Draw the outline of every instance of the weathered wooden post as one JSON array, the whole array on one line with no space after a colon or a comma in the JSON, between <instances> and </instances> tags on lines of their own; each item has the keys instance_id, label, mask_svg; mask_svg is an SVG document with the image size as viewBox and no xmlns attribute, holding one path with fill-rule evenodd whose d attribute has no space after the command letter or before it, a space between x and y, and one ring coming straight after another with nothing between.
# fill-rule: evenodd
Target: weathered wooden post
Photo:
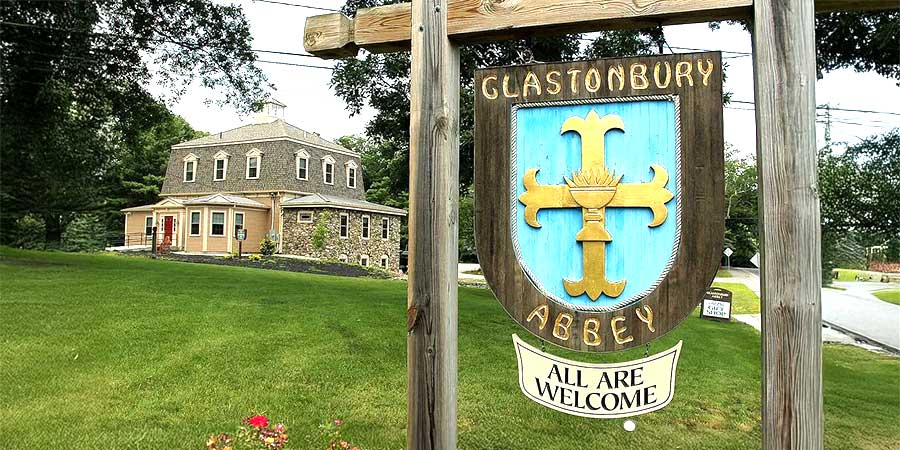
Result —
<instances>
[{"instance_id":1,"label":"weathered wooden post","mask_svg":"<svg viewBox=\"0 0 900 450\"><path fill-rule=\"evenodd\" d=\"M449 40L447 32L447 0L414 0L412 4L411 37L411 72L410 163L409 268L408 302L411 319L408 341L408 419L407 448L411 450L452 450L456 448L457 355L458 167L458 142L459 56L458 47Z\"/></svg>"},{"instance_id":2,"label":"weathered wooden post","mask_svg":"<svg viewBox=\"0 0 900 450\"><path fill-rule=\"evenodd\" d=\"M753 39L760 215L762 322L762 412L763 448L767 450L821 449L823 445L823 410L821 360L821 315L820 222L816 164L815 101L816 61L813 2L797 0L756 0L754 4Z\"/></svg>"}]
</instances>

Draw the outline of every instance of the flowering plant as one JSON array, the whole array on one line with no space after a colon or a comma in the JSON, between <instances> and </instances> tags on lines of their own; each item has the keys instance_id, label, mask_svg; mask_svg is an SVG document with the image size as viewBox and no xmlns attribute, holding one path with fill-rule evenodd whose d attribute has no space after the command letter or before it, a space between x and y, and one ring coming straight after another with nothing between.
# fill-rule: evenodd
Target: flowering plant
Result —
<instances>
[{"instance_id":1,"label":"flowering plant","mask_svg":"<svg viewBox=\"0 0 900 450\"><path fill-rule=\"evenodd\" d=\"M364 450L360 447L352 444L343 439L342 440L340 426L344 423L340 420L334 420L321 425L320 428L321 429L328 442L326 450Z\"/></svg>"},{"instance_id":2,"label":"flowering plant","mask_svg":"<svg viewBox=\"0 0 900 450\"><path fill-rule=\"evenodd\" d=\"M263 415L254 415L243 419L242 424L238 430L234 439L226 434L214 435L207 440L206 450L279 450L283 449L288 440L285 424L279 423L273 427L269 427L269 419Z\"/></svg>"}]
</instances>

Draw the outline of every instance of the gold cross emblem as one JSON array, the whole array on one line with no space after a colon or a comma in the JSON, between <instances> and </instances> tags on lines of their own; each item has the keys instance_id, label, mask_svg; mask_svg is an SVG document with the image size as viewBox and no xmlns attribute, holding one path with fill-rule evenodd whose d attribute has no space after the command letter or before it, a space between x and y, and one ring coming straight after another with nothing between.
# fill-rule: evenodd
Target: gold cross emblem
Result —
<instances>
[{"instance_id":1,"label":"gold cross emblem","mask_svg":"<svg viewBox=\"0 0 900 450\"><path fill-rule=\"evenodd\" d=\"M581 169L573 173L571 178L563 177L566 184L554 185L541 185L536 180L536 173L541 169L532 167L522 176L526 191L518 199L525 206L524 216L527 224L536 228L542 227L537 220L538 210L545 208L582 208L583 226L576 236L576 241L582 242L583 278L577 281L563 280L566 292L573 297L586 293L590 299L596 301L602 293L610 297L618 297L624 289L627 280L612 281L606 280L605 245L613 239L605 227L605 209L609 207L644 207L652 210L653 218L648 227L657 227L666 221L668 211L665 204L673 198L673 194L665 188L669 176L664 167L656 164L651 165L655 175L649 183L619 183L622 176L608 171L605 165L604 139L607 132L613 129L624 130L624 123L619 116L610 114L601 118L592 109L585 118L571 116L562 125L561 134L574 130L581 136L582 162Z\"/></svg>"}]
</instances>

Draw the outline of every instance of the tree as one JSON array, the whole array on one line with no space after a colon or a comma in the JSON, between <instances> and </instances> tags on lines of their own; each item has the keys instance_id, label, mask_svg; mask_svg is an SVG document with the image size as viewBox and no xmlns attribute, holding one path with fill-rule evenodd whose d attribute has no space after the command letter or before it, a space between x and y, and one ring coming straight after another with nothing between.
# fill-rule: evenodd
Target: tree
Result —
<instances>
[{"instance_id":1,"label":"tree","mask_svg":"<svg viewBox=\"0 0 900 450\"><path fill-rule=\"evenodd\" d=\"M753 157L741 157L733 146L727 145L726 150L724 170L725 196L725 246L732 249L734 253L730 259L733 265L746 265L758 250L759 245L758 234L757 167Z\"/></svg>"},{"instance_id":2,"label":"tree","mask_svg":"<svg viewBox=\"0 0 900 450\"><path fill-rule=\"evenodd\" d=\"M816 48L818 77L822 77L823 73L841 68L850 67L859 72L874 71L886 77L900 79L900 46L897 41L900 36L900 10L877 12L835 12L816 15Z\"/></svg>"},{"instance_id":3,"label":"tree","mask_svg":"<svg viewBox=\"0 0 900 450\"><path fill-rule=\"evenodd\" d=\"M822 226L823 278L828 280L831 269L844 262L858 261L864 247L890 245L900 234L900 204L897 200L897 194L900 190L900 128L896 128L883 135L870 137L857 144L846 147L841 153L830 144L820 149L818 166L820 203Z\"/></svg>"},{"instance_id":4,"label":"tree","mask_svg":"<svg viewBox=\"0 0 900 450\"><path fill-rule=\"evenodd\" d=\"M142 88L152 80L169 89L168 99L175 99L194 81L223 93L217 100L246 112L262 99L266 80L254 63L248 24L239 7L214 4L210 1L172 2L161 0L100 0L89 2L75 1L5 2L0 10L0 58L4 62L0 67L0 127L2 168L0 174L0 224L5 230L20 217L30 213L40 216L45 221L47 242L58 244L64 227L77 213L107 210L106 195L117 178L115 167L121 162L123 146L115 140L127 130L136 130L157 101Z\"/></svg>"}]
</instances>

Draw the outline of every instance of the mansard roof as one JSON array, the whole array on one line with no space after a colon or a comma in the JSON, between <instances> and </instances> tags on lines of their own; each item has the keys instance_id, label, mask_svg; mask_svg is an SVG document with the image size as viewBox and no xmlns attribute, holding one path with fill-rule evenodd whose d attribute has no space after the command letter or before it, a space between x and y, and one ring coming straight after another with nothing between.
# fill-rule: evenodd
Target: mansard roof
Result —
<instances>
[{"instance_id":1,"label":"mansard roof","mask_svg":"<svg viewBox=\"0 0 900 450\"><path fill-rule=\"evenodd\" d=\"M174 149L233 144L281 139L290 140L353 156L359 156L359 154L331 141L324 139L316 133L306 131L288 123L281 119L276 119L265 123L257 123L245 125L240 127L177 144L172 147Z\"/></svg>"}]
</instances>

